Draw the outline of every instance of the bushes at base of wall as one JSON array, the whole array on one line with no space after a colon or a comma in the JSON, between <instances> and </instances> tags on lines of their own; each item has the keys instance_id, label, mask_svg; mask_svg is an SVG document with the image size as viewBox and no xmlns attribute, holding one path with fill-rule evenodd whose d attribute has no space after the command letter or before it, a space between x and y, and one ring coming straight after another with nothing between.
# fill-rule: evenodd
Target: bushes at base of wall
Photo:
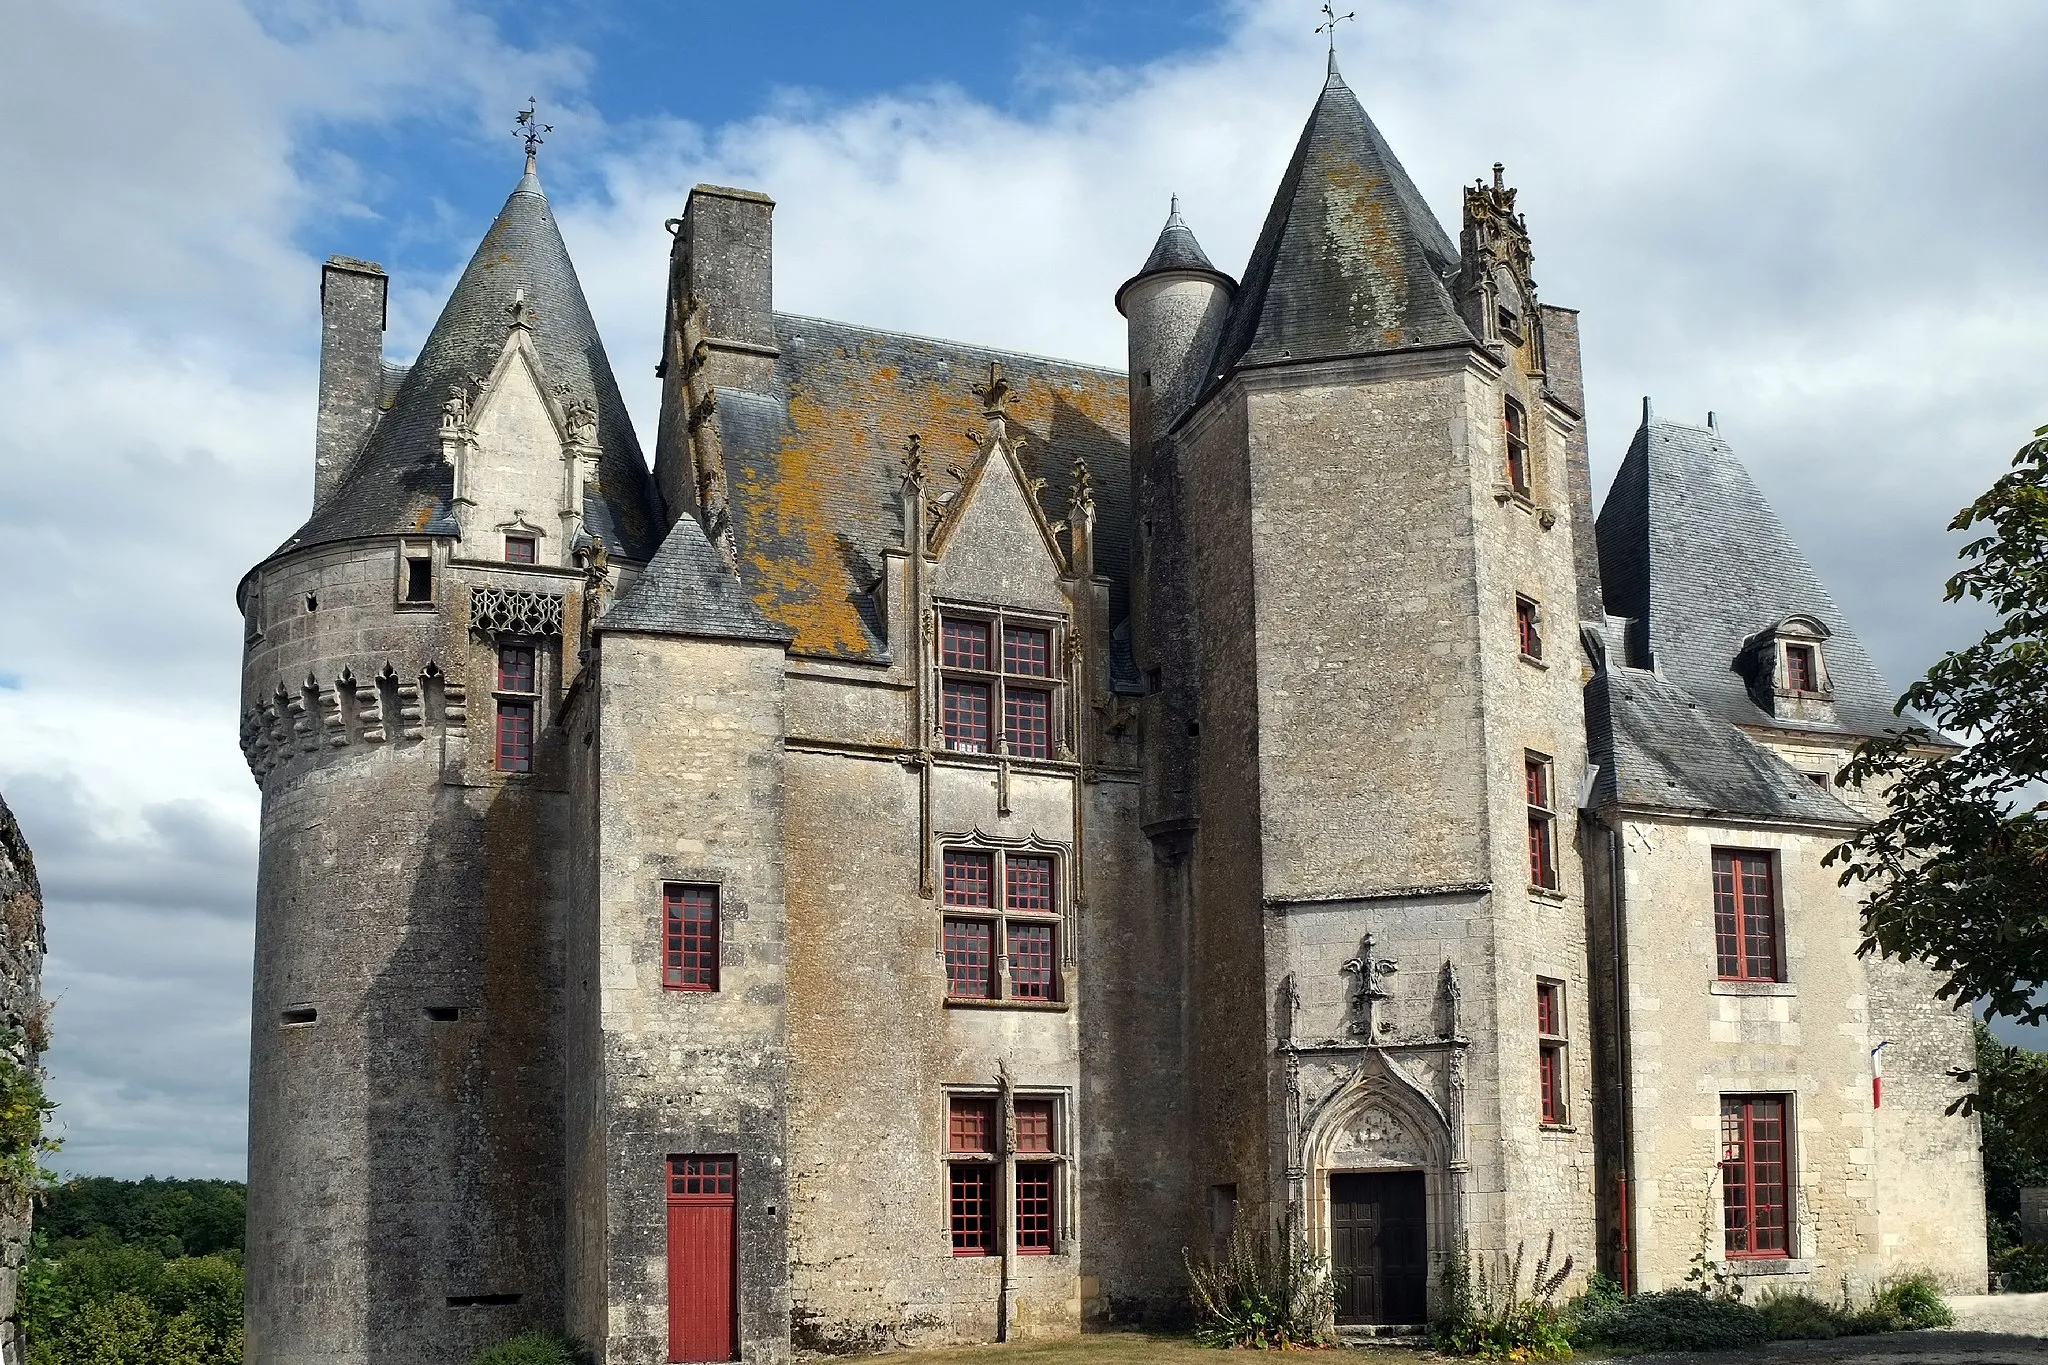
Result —
<instances>
[{"instance_id":1,"label":"bushes at base of wall","mask_svg":"<svg viewBox=\"0 0 2048 1365\"><path fill-rule=\"evenodd\" d=\"M1642 1294L1624 1301L1574 1305L1570 1335L1574 1345L1599 1346L1630 1352L1685 1350L1737 1349L1761 1344L1771 1339L1771 1327L1758 1309L1739 1302L1709 1297L1692 1289Z\"/></svg>"},{"instance_id":2,"label":"bushes at base of wall","mask_svg":"<svg viewBox=\"0 0 2048 1365\"><path fill-rule=\"evenodd\" d=\"M571 1341L546 1333L534 1332L525 1334L479 1353L473 1357L471 1365L585 1365L589 1357Z\"/></svg>"},{"instance_id":3,"label":"bushes at base of wall","mask_svg":"<svg viewBox=\"0 0 2048 1365\"><path fill-rule=\"evenodd\" d=\"M2022 1293L2048 1292L2048 1244L2030 1244L2006 1248L1993 1256L1991 1270L2007 1276L2006 1288L2009 1292Z\"/></svg>"}]
</instances>

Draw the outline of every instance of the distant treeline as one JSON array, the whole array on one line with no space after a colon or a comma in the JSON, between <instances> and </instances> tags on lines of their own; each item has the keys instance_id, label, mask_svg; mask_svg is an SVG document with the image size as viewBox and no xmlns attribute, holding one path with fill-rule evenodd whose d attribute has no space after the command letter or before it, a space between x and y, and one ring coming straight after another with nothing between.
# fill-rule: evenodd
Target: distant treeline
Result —
<instances>
[{"instance_id":1,"label":"distant treeline","mask_svg":"<svg viewBox=\"0 0 2048 1365\"><path fill-rule=\"evenodd\" d=\"M98 1241L145 1248L167 1258L243 1249L246 1188L241 1182L206 1179L161 1179L123 1180L105 1177L78 1177L59 1186L44 1196L34 1214L34 1228L50 1254L61 1255L75 1242Z\"/></svg>"}]
</instances>

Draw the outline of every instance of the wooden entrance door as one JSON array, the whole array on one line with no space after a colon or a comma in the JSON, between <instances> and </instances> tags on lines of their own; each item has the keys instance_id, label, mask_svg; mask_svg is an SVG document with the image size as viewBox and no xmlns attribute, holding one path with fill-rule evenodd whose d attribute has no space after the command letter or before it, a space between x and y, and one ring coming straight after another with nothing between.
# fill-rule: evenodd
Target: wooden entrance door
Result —
<instances>
[{"instance_id":1,"label":"wooden entrance door","mask_svg":"<svg viewBox=\"0 0 2048 1365\"><path fill-rule=\"evenodd\" d=\"M669 1316L669 1362L723 1362L737 1359L736 1297L736 1158L731 1156L680 1156L670 1158L667 1209Z\"/></svg>"},{"instance_id":2,"label":"wooden entrance door","mask_svg":"<svg viewBox=\"0 0 2048 1365\"><path fill-rule=\"evenodd\" d=\"M1332 1261L1338 1323L1426 1323L1427 1243L1424 1176L1419 1171L1373 1174L1334 1174L1329 1177Z\"/></svg>"}]
</instances>

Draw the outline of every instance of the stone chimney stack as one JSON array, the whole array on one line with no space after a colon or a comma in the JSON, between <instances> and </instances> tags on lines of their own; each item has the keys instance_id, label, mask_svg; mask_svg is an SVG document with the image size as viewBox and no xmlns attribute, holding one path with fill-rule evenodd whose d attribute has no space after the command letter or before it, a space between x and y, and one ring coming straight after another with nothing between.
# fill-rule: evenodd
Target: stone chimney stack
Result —
<instances>
[{"instance_id":1,"label":"stone chimney stack","mask_svg":"<svg viewBox=\"0 0 2048 1365\"><path fill-rule=\"evenodd\" d=\"M682 284L685 300L698 305L707 385L762 393L769 389L773 362L779 352L772 317L772 215L775 201L756 191L698 184L691 192L681 230L683 258Z\"/></svg>"},{"instance_id":2,"label":"stone chimney stack","mask_svg":"<svg viewBox=\"0 0 2048 1365\"><path fill-rule=\"evenodd\" d=\"M339 484L381 412L383 393L382 336L386 323L387 275L379 264L335 255L322 267L322 336L315 462L314 507L321 505Z\"/></svg>"}]
</instances>

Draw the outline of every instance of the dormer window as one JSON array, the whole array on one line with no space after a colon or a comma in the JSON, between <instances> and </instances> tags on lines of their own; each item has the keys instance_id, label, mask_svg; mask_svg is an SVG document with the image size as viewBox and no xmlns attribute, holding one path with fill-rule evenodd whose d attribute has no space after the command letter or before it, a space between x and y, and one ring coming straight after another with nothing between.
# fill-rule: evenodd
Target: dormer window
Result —
<instances>
[{"instance_id":1,"label":"dormer window","mask_svg":"<svg viewBox=\"0 0 2048 1365\"><path fill-rule=\"evenodd\" d=\"M533 564L537 562L537 542L534 536L507 534L504 539L504 562L516 564Z\"/></svg>"},{"instance_id":2,"label":"dormer window","mask_svg":"<svg viewBox=\"0 0 2048 1365\"><path fill-rule=\"evenodd\" d=\"M1785 666L1784 677L1787 690L1797 693L1815 694L1819 692L1815 646L1807 644L1788 644L1783 645Z\"/></svg>"},{"instance_id":3,"label":"dormer window","mask_svg":"<svg viewBox=\"0 0 2048 1365\"><path fill-rule=\"evenodd\" d=\"M1512 275L1507 270L1499 270L1494 277L1495 297L1496 329L1502 339L1514 345L1520 345L1525 339L1519 289Z\"/></svg>"}]
</instances>

